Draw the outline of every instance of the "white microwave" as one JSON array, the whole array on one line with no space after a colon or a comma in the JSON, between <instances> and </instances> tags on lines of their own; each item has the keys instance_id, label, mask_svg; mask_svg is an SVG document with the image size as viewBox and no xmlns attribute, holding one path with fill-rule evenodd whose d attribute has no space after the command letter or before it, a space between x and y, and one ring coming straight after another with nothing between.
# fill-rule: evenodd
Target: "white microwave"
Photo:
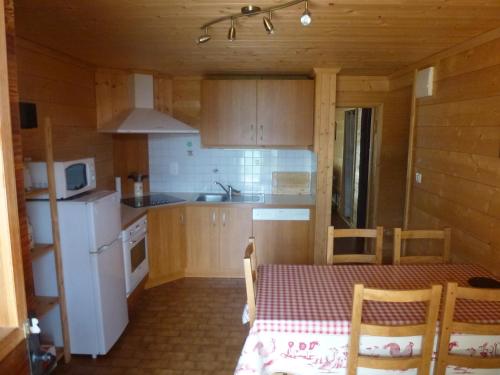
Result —
<instances>
[{"instance_id":1,"label":"white microwave","mask_svg":"<svg viewBox=\"0 0 500 375\"><path fill-rule=\"evenodd\" d=\"M96 182L95 163L94 158L87 158L83 159L66 161L54 161L54 170L56 193L56 199L65 199L92 190L96 188ZM46 162L28 162L28 166L33 188L48 188L47 166Z\"/></svg>"}]
</instances>

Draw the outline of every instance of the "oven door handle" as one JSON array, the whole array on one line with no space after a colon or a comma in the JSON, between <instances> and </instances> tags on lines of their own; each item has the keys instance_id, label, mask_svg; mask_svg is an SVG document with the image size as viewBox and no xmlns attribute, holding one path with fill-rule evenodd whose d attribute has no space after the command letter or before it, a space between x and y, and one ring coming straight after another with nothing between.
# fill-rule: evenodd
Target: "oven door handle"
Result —
<instances>
[{"instance_id":1,"label":"oven door handle","mask_svg":"<svg viewBox=\"0 0 500 375\"><path fill-rule=\"evenodd\" d=\"M144 231L142 235L138 238L133 239L129 239L127 242L129 246L133 246L139 242L145 239L147 231Z\"/></svg>"}]
</instances>

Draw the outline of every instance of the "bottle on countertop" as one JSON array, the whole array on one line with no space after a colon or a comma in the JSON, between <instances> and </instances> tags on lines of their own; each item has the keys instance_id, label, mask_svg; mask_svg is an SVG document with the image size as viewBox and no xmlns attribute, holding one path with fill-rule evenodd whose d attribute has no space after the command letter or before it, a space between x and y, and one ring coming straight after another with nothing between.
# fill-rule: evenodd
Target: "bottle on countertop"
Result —
<instances>
[{"instance_id":1,"label":"bottle on countertop","mask_svg":"<svg viewBox=\"0 0 500 375\"><path fill-rule=\"evenodd\" d=\"M143 187L143 180L148 177L148 175L139 173L137 172L133 172L135 173L131 173L128 177L128 179L132 179L134 182L134 196L137 197L142 197L144 192Z\"/></svg>"}]
</instances>

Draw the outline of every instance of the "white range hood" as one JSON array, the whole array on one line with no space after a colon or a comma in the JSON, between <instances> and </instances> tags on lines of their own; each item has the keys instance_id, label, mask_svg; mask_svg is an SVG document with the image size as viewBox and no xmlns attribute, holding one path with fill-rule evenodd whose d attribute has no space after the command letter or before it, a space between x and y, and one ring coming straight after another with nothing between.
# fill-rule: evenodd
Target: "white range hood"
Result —
<instances>
[{"instance_id":1,"label":"white range hood","mask_svg":"<svg viewBox=\"0 0 500 375\"><path fill-rule=\"evenodd\" d=\"M116 133L141 133L145 134L154 133L187 134L199 133L199 131L165 113L158 111L154 109L154 101L153 76L144 74L133 74L134 98L134 108L123 114L113 121L113 125L105 127L100 131Z\"/></svg>"}]
</instances>

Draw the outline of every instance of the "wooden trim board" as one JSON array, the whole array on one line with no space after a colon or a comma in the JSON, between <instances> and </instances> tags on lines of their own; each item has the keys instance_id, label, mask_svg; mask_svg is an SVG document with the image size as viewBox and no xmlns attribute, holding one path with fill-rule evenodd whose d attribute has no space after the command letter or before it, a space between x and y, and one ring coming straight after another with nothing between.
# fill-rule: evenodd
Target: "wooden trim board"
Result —
<instances>
[{"instance_id":1,"label":"wooden trim board","mask_svg":"<svg viewBox=\"0 0 500 375\"><path fill-rule=\"evenodd\" d=\"M316 205L314 253L314 260L315 264L325 264L327 253L327 229L331 221L331 205L333 182L333 152L336 109L336 84L338 69L325 69L315 68L315 105L314 138L314 150L317 154L316 198Z\"/></svg>"}]
</instances>

